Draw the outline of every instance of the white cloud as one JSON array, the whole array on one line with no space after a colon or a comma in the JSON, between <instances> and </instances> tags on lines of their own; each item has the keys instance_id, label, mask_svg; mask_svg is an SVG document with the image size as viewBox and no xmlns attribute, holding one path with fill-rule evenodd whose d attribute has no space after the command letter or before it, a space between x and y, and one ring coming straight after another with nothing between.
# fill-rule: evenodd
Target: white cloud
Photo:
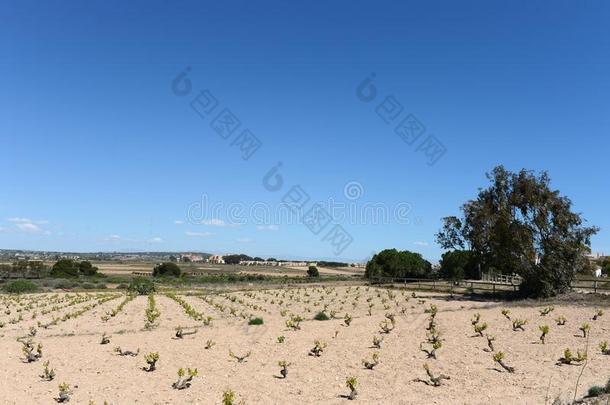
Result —
<instances>
[{"instance_id":1,"label":"white cloud","mask_svg":"<svg viewBox=\"0 0 610 405\"><path fill-rule=\"evenodd\" d=\"M12 218L8 218L6 219L10 222L22 223L20 222L32 222L30 219L26 218L14 217L10 217Z\"/></svg>"},{"instance_id":2,"label":"white cloud","mask_svg":"<svg viewBox=\"0 0 610 405\"><path fill-rule=\"evenodd\" d=\"M121 242L134 243L162 243L165 241L160 237L155 237L148 239L144 240L128 238L125 238L117 234L113 234L103 239L106 242L112 242L117 243Z\"/></svg>"},{"instance_id":3,"label":"white cloud","mask_svg":"<svg viewBox=\"0 0 610 405\"><path fill-rule=\"evenodd\" d=\"M214 235L214 233L208 232L196 232L188 231L184 233L190 237L209 237Z\"/></svg>"},{"instance_id":4,"label":"white cloud","mask_svg":"<svg viewBox=\"0 0 610 405\"><path fill-rule=\"evenodd\" d=\"M421 241L418 241L414 242L414 245L422 247L428 247L429 245L429 243Z\"/></svg>"},{"instance_id":5,"label":"white cloud","mask_svg":"<svg viewBox=\"0 0 610 405\"><path fill-rule=\"evenodd\" d=\"M10 222L17 223L28 223L40 225L48 224L50 222L47 220L32 220L28 218L18 217L12 217L6 219Z\"/></svg>"},{"instance_id":6,"label":"white cloud","mask_svg":"<svg viewBox=\"0 0 610 405\"><path fill-rule=\"evenodd\" d=\"M26 222L22 223L17 223L16 225L17 229L24 232L31 233L41 233L44 231L39 226L29 222Z\"/></svg>"},{"instance_id":7,"label":"white cloud","mask_svg":"<svg viewBox=\"0 0 610 405\"><path fill-rule=\"evenodd\" d=\"M184 223L184 221L180 220L176 220L175 219L174 224L179 225L185 224Z\"/></svg>"},{"instance_id":8,"label":"white cloud","mask_svg":"<svg viewBox=\"0 0 610 405\"><path fill-rule=\"evenodd\" d=\"M50 231L43 229L40 225L48 224L50 222L46 220L32 220L28 218L20 217L12 217L7 219L7 221L13 223L15 227L0 227L0 230L4 232L18 232L30 234L39 234L49 235L52 233Z\"/></svg>"},{"instance_id":9,"label":"white cloud","mask_svg":"<svg viewBox=\"0 0 610 405\"><path fill-rule=\"evenodd\" d=\"M279 226L275 225L259 225L258 227L257 225L257 230L262 231L275 231L279 230Z\"/></svg>"},{"instance_id":10,"label":"white cloud","mask_svg":"<svg viewBox=\"0 0 610 405\"><path fill-rule=\"evenodd\" d=\"M18 231L30 234L43 234L48 235L51 233L48 231L43 229L37 225L36 224L25 222L27 223L18 223L17 222L16 227Z\"/></svg>"}]
</instances>

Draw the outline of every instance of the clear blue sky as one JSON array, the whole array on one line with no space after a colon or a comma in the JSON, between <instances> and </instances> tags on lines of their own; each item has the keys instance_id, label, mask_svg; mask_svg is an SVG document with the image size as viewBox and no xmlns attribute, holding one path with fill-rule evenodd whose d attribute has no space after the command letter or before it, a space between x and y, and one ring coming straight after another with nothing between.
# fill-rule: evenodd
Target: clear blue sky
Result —
<instances>
[{"instance_id":1,"label":"clear blue sky","mask_svg":"<svg viewBox=\"0 0 610 405\"><path fill-rule=\"evenodd\" d=\"M610 2L395 1L271 2L231 1L202 2L134 1L19 1L4 1L0 6L0 147L0 247L76 251L139 250L241 252L263 256L362 259L387 246L416 251L435 261L442 253L433 238L443 216L458 213L459 206L485 184L484 173L500 163L511 169L549 170L555 186L574 201L575 209L603 230L593 240L593 250L610 253L608 151L610 147ZM299 183L314 201L333 199L361 210L365 203L410 204L409 223L355 223L334 218L354 239L337 257L324 233L314 235L302 224L258 223L250 218L240 225L232 224L226 210L195 224L187 218L187 208L205 194L211 202L277 207L285 190ZM405 107L398 120L411 113L446 147L446 153L431 167L417 145L408 145L376 114L376 106L390 94ZM209 124L222 107L231 109L242 123L236 133L249 128L263 145L247 162L232 141L222 139ZM209 89L220 103L211 116L201 119L188 104L203 89ZM274 193L263 187L261 178L280 160L285 189ZM374 71L378 98L367 104L356 97L356 86ZM180 98L171 92L171 81L189 65L192 94ZM346 183L357 182L361 197L351 201L343 195Z\"/></svg>"}]
</instances>

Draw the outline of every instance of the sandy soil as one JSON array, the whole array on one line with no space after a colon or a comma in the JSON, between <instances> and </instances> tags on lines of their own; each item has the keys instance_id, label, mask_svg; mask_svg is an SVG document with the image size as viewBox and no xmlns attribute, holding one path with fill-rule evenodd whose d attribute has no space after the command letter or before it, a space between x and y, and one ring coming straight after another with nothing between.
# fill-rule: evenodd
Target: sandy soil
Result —
<instances>
[{"instance_id":1,"label":"sandy soil","mask_svg":"<svg viewBox=\"0 0 610 405\"><path fill-rule=\"evenodd\" d=\"M330 267L322 267L318 266L318 271L319 269L320 274L327 275L363 275L365 270L361 268L339 267L332 268ZM302 266L290 266L286 268L302 271L305 274L309 267Z\"/></svg>"},{"instance_id":2,"label":"sandy soil","mask_svg":"<svg viewBox=\"0 0 610 405\"><path fill-rule=\"evenodd\" d=\"M196 272L207 272L211 273L220 272L226 273L228 272L256 274L275 276L306 276L308 267L286 267L264 266L212 265L208 264L193 263L191 264L179 264L185 273ZM99 268L100 272L109 275L121 275L130 274L133 272L151 272L155 264L138 262L134 263L96 262L92 263ZM322 275L360 275L364 274L364 269L354 268L333 268L317 267Z\"/></svg>"},{"instance_id":3,"label":"sandy soil","mask_svg":"<svg viewBox=\"0 0 610 405\"><path fill-rule=\"evenodd\" d=\"M581 367L555 365L565 348L585 350L587 343L577 328L584 322L590 323L589 360L581 378L577 396L583 396L590 385L603 385L610 375L610 356L602 355L597 346L603 340L610 340L610 312L595 321L590 320L596 307L580 304L556 303L554 312L544 318L538 311L543 306L519 305L452 299L441 295L421 294L421 298L412 298L410 292L398 292L392 301L385 290L365 287L328 287L229 293L208 296L206 301L197 296L178 295L197 311L215 318L210 327L190 318L179 304L162 294L154 295L161 314L159 326L151 331L143 330L148 297L138 297L127 303L119 314L104 323L100 317L119 305L124 298L115 292L116 298L47 329L38 327L34 342L43 344L43 357L39 362L23 363L20 343L15 338L26 334L29 327L86 307L96 299L63 308L41 316L39 308L22 310L24 320L10 325L19 305L10 304L11 315L0 313L0 321L6 324L0 331L0 398L1 404L53 404L59 382L66 382L73 388L72 403L121 404L219 404L224 391L229 388L248 404L346 404L345 377L356 376L359 382L357 404L540 404L559 395L565 399L572 398ZM499 371L488 352L485 338L475 337L470 320L477 311L489 326L488 333L496 336L495 346L506 353L506 362L517 369L514 375ZM431 303L438 306L437 324L445 341L438 353L438 360L428 359L418 347L425 340L428 315L424 311ZM381 350L371 349L372 336L379 335L379 324L388 312L396 313L396 327L385 339ZM199 371L190 388L178 391L171 387L179 367L197 367ZM425 377L423 363L428 363L433 372L452 377L440 387L432 387L413 380ZM501 308L509 308L512 316L528 320L525 332L514 332L509 321L501 313ZM144 353L157 352L161 355L155 372L143 372ZM310 320L326 303L341 319L318 321ZM45 382L39 376L47 359L58 374L53 382ZM303 316L301 330L288 330L284 322L291 313ZM319 358L307 355L316 338L329 345ZM380 363L374 370L366 370L360 361L379 351ZM176 340L174 327L197 327L198 333ZM137 357L122 357L112 353L115 346L141 352ZM279 379L279 359L291 362L287 379ZM538 325L547 324L551 330L544 345L540 344ZM242 316L264 317L264 325L250 327ZM27 296L39 303L58 299L56 294ZM251 356L242 364L229 356L229 350L241 355L251 350ZM569 320L565 326L557 326L553 320L562 314ZM111 336L111 344L99 345L103 331ZM345 326L342 317L347 312L354 316L350 326ZM211 350L203 349L208 338L217 343ZM368 317L368 297L375 306ZM285 343L277 343L277 337L284 335ZM35 320L30 318L33 311L39 312Z\"/></svg>"}]
</instances>

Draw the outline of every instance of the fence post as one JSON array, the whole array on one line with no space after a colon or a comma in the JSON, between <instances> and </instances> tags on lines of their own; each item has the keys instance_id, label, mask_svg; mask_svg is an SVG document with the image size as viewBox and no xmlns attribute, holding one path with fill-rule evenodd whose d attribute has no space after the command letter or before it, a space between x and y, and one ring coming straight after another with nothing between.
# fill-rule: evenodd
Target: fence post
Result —
<instances>
[{"instance_id":1,"label":"fence post","mask_svg":"<svg viewBox=\"0 0 610 405\"><path fill-rule=\"evenodd\" d=\"M493 292L495 295L496 291L496 287L495 283L492 284L493 288Z\"/></svg>"},{"instance_id":2,"label":"fence post","mask_svg":"<svg viewBox=\"0 0 610 405\"><path fill-rule=\"evenodd\" d=\"M598 292L597 291L597 280L595 280L594 283L594 293Z\"/></svg>"}]
</instances>

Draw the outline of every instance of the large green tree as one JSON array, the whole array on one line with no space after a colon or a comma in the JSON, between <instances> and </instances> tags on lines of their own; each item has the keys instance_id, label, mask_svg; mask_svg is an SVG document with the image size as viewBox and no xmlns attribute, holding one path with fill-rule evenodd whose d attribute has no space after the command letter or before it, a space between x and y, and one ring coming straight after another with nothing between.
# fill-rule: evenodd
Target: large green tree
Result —
<instances>
[{"instance_id":1,"label":"large green tree","mask_svg":"<svg viewBox=\"0 0 610 405\"><path fill-rule=\"evenodd\" d=\"M77 277L80 275L88 276L92 276L97 275L98 268L94 266L88 261L83 261L79 262L72 259L59 259L53 266L51 270L51 277L66 278Z\"/></svg>"},{"instance_id":2,"label":"large green tree","mask_svg":"<svg viewBox=\"0 0 610 405\"><path fill-rule=\"evenodd\" d=\"M469 279L480 279L478 268L472 252L465 250L454 250L452 251L447 251L442 255L440 263L440 270L439 272L442 278L454 280Z\"/></svg>"},{"instance_id":3,"label":"large green tree","mask_svg":"<svg viewBox=\"0 0 610 405\"><path fill-rule=\"evenodd\" d=\"M365 277L373 279L380 277L405 278L406 277L428 277L431 273L432 268L431 263L422 258L420 254L408 251L399 251L395 249L386 249L373 256L366 266Z\"/></svg>"},{"instance_id":4,"label":"large green tree","mask_svg":"<svg viewBox=\"0 0 610 405\"><path fill-rule=\"evenodd\" d=\"M97 274L98 270L98 268L94 266L88 261L81 261L79 265L79 270L80 274L87 276L93 276Z\"/></svg>"},{"instance_id":5,"label":"large green tree","mask_svg":"<svg viewBox=\"0 0 610 405\"><path fill-rule=\"evenodd\" d=\"M50 274L52 277L65 278L78 277L79 273L79 264L77 261L70 259L59 259L53 266Z\"/></svg>"},{"instance_id":6,"label":"large green tree","mask_svg":"<svg viewBox=\"0 0 610 405\"><path fill-rule=\"evenodd\" d=\"M550 187L550 178L546 172L538 174L525 170L514 173L507 170L501 165L486 175L490 182L488 187L480 190L476 199L466 202L462 207L463 216L443 218L443 227L437 235L437 240L444 249L466 249L471 251L477 264L481 265L483 271L494 271L506 274L516 273L525 278L520 290L526 296L550 296L567 290L576 273L585 270L587 261L585 255L589 252L590 239L599 229L586 225L580 214L573 212L571 200Z\"/></svg>"},{"instance_id":7,"label":"large green tree","mask_svg":"<svg viewBox=\"0 0 610 405\"><path fill-rule=\"evenodd\" d=\"M244 261L250 261L254 260L250 256L243 254L231 254L233 255L229 255L223 256L223 261L224 259L225 264L239 264L239 262Z\"/></svg>"}]
</instances>

